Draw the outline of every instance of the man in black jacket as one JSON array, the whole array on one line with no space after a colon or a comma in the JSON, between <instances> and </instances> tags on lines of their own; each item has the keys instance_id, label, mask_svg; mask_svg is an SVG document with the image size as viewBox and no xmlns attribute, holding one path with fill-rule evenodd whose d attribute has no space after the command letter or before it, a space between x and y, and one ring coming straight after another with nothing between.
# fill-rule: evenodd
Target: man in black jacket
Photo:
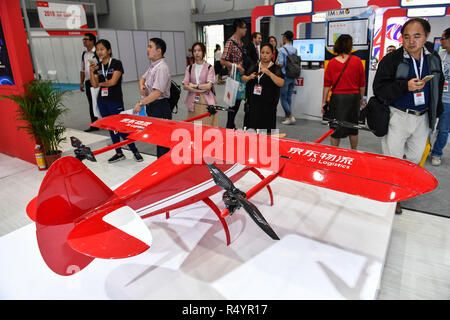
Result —
<instances>
[{"instance_id":1,"label":"man in black jacket","mask_svg":"<svg viewBox=\"0 0 450 320\"><path fill-rule=\"evenodd\" d=\"M247 55L251 62L251 65L246 67L248 68L252 65L256 65L260 59L259 51L260 49L260 45L262 41L261 33L257 32L254 32L251 36L251 42L248 44L247 49Z\"/></svg>"},{"instance_id":2,"label":"man in black jacket","mask_svg":"<svg viewBox=\"0 0 450 320\"><path fill-rule=\"evenodd\" d=\"M373 88L374 95L389 102L391 113L388 132L382 139L382 150L384 154L395 157L404 158L416 164L420 163L429 135L429 128L433 129L437 119L443 110L442 99L443 77L441 62L439 55L433 51L432 43L426 43L431 30L430 24L425 19L415 18L406 22L402 28L403 46L385 56L380 62L374 79ZM423 81L428 74L434 76L428 81ZM398 203L396 213L401 213L401 208Z\"/></svg>"}]
</instances>

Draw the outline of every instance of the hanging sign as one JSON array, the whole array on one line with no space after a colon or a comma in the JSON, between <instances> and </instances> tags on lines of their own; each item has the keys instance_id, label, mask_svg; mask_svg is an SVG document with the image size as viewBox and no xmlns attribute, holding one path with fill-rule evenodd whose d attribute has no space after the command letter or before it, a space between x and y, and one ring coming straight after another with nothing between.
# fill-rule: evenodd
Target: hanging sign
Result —
<instances>
[{"instance_id":1,"label":"hanging sign","mask_svg":"<svg viewBox=\"0 0 450 320\"><path fill-rule=\"evenodd\" d=\"M428 7L432 6L445 5L450 6L450 0L401 0L400 5L400 7L404 8L411 7Z\"/></svg>"},{"instance_id":2,"label":"hanging sign","mask_svg":"<svg viewBox=\"0 0 450 320\"><path fill-rule=\"evenodd\" d=\"M54 29L65 30L82 29L87 28L87 24L86 13L84 5L70 4L55 3L44 1L37 1L37 9L41 28L46 29Z\"/></svg>"},{"instance_id":3,"label":"hanging sign","mask_svg":"<svg viewBox=\"0 0 450 320\"><path fill-rule=\"evenodd\" d=\"M5 39L2 26L0 20L0 85L14 85L14 80L11 67L8 53Z\"/></svg>"},{"instance_id":4,"label":"hanging sign","mask_svg":"<svg viewBox=\"0 0 450 320\"><path fill-rule=\"evenodd\" d=\"M305 0L301 1L296 1L280 2L274 3L273 7L274 11L273 15L276 16L289 16L307 14L311 14L313 11L313 1L309 0Z\"/></svg>"}]
</instances>

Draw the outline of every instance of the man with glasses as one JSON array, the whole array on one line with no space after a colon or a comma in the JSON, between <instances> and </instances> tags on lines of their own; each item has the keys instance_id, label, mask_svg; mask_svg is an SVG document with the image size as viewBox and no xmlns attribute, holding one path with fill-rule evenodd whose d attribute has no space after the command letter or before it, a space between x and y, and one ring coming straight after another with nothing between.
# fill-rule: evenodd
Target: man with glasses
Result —
<instances>
[{"instance_id":1,"label":"man with glasses","mask_svg":"<svg viewBox=\"0 0 450 320\"><path fill-rule=\"evenodd\" d=\"M89 111L90 115L91 123L95 122L97 119L94 114L93 109L91 91L90 75L89 68L91 63L97 65L99 61L98 57L95 51L95 47L96 39L95 35L91 33L85 33L83 39L83 45L87 50L83 52L81 60L80 73L80 91L85 91L89 104ZM83 131L90 132L99 130L99 128L93 127L91 126L87 129Z\"/></svg>"},{"instance_id":2,"label":"man with glasses","mask_svg":"<svg viewBox=\"0 0 450 320\"><path fill-rule=\"evenodd\" d=\"M227 67L229 77L231 73L232 64L236 64L237 68L242 76L246 72L243 66L243 62L245 54L242 39L245 35L247 31L247 25L245 21L241 19L236 19L233 24L234 33L227 41L225 45L221 60L220 61L221 65ZM241 101L240 99L236 99L235 105L230 108L234 111L232 112L228 112L228 116L227 121L226 128L230 128L232 129L236 128L234 120L239 109Z\"/></svg>"},{"instance_id":3,"label":"man with glasses","mask_svg":"<svg viewBox=\"0 0 450 320\"><path fill-rule=\"evenodd\" d=\"M439 56L433 49L433 44L427 41L431 31L431 27L428 21L420 18L414 18L407 21L403 26L401 30L403 41L402 47L387 55L380 62L373 83L373 93L381 99L390 103L390 117L388 131L381 141L383 154L394 157L403 158L414 163L419 164L425 149L430 129L434 129L437 117L441 115L443 108L442 104L443 78L441 60ZM400 203L397 203L396 214L402 213Z\"/></svg>"}]
</instances>

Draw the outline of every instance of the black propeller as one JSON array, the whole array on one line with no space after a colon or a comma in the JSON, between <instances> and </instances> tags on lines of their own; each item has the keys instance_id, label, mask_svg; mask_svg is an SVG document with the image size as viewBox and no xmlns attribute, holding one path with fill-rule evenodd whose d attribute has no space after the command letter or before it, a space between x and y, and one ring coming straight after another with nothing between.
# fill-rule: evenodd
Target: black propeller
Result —
<instances>
[{"instance_id":1,"label":"black propeller","mask_svg":"<svg viewBox=\"0 0 450 320\"><path fill-rule=\"evenodd\" d=\"M74 137L70 137L72 147L76 148L75 149L74 152L77 159L81 161L85 159L89 160L96 163L96 159L93 153L90 148L82 144L82 143L78 138Z\"/></svg>"},{"instance_id":2,"label":"black propeller","mask_svg":"<svg viewBox=\"0 0 450 320\"><path fill-rule=\"evenodd\" d=\"M218 110L222 111L231 112L235 112L230 108L228 108L216 105L209 105L201 103L195 102L194 103L199 105L203 105L207 107L207 111L211 113L213 116Z\"/></svg>"},{"instance_id":3,"label":"black propeller","mask_svg":"<svg viewBox=\"0 0 450 320\"><path fill-rule=\"evenodd\" d=\"M372 132L374 131L364 125L357 124L345 121L323 117L318 116L304 113L302 113L308 116L322 119L329 122L329 124L330 128L335 129L342 127L353 129L363 130Z\"/></svg>"},{"instance_id":4,"label":"black propeller","mask_svg":"<svg viewBox=\"0 0 450 320\"><path fill-rule=\"evenodd\" d=\"M238 209L241 207L246 211L257 225L267 234L274 240L278 240L280 239L264 218L261 213L256 206L246 199L246 194L235 187L232 181L220 170L216 166L212 164L206 163L209 170L216 185L220 187L225 190L223 196L223 200L227 209L230 211L230 215L234 213Z\"/></svg>"}]
</instances>

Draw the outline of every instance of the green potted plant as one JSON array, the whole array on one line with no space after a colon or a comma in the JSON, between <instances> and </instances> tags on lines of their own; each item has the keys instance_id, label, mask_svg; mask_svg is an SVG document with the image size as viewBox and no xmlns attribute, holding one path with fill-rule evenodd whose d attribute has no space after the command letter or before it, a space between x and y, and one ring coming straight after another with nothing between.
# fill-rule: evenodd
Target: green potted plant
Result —
<instances>
[{"instance_id":1,"label":"green potted plant","mask_svg":"<svg viewBox=\"0 0 450 320\"><path fill-rule=\"evenodd\" d=\"M35 139L37 145L40 145L46 161L47 169L57 159L61 156L62 152L59 148L60 143L65 141L64 133L66 129L63 125L60 117L69 110L62 103L64 95L69 91L60 90L55 88L52 81L39 79L35 79L24 85L25 90L22 95L18 95L0 96L16 102L19 106L17 113L17 120L23 121L24 125L19 125L18 128L24 130Z\"/></svg>"}]
</instances>

